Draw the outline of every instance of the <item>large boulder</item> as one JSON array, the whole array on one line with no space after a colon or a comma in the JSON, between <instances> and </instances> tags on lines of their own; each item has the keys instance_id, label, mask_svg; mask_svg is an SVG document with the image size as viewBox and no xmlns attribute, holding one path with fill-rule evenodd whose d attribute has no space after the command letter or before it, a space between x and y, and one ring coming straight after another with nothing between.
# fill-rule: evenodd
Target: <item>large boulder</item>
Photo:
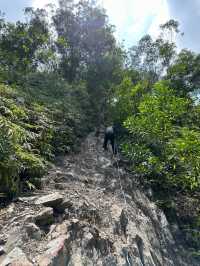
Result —
<instances>
[{"instance_id":1,"label":"large boulder","mask_svg":"<svg viewBox=\"0 0 200 266\"><path fill-rule=\"evenodd\" d=\"M33 266L33 264L29 262L26 256L22 250L19 248L17 247L13 249L5 258L1 264L1 266L9 266L7 265L12 266Z\"/></svg>"},{"instance_id":2,"label":"large boulder","mask_svg":"<svg viewBox=\"0 0 200 266\"><path fill-rule=\"evenodd\" d=\"M63 196L57 193L52 193L54 194L50 194L42 197L36 200L35 203L37 205L43 205L47 207L50 207L55 208L59 206L62 202L63 200Z\"/></svg>"}]
</instances>

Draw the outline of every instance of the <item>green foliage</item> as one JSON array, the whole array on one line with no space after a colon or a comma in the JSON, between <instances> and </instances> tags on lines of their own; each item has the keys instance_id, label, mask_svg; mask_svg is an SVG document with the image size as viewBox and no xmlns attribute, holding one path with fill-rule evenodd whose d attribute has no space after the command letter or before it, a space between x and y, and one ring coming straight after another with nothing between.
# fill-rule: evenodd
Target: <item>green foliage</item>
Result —
<instances>
[{"instance_id":1,"label":"green foliage","mask_svg":"<svg viewBox=\"0 0 200 266\"><path fill-rule=\"evenodd\" d=\"M88 132L88 125L83 122L86 120L86 114L83 110L87 108L88 100L88 96L86 88L84 84L68 85L60 76L47 73L33 73L26 76L26 80L23 87L17 87L13 90L10 86L0 85L0 148L1 152L0 157L0 192L5 193L10 197L17 194L22 188L31 189L39 184L38 180L43 176L46 171L49 161L53 160L57 154L65 154L73 149L77 149L81 138Z\"/></svg>"},{"instance_id":2,"label":"green foliage","mask_svg":"<svg viewBox=\"0 0 200 266\"><path fill-rule=\"evenodd\" d=\"M167 77L171 82L179 95L186 95L189 93L197 91L199 89L200 81L199 75L200 73L200 55L196 55L196 54L188 50L182 50L179 54L174 64L168 69L168 73Z\"/></svg>"},{"instance_id":3,"label":"green foliage","mask_svg":"<svg viewBox=\"0 0 200 266\"><path fill-rule=\"evenodd\" d=\"M138 91L138 85L126 94L126 98L123 97L127 103L123 102L124 110L124 114L128 114L124 122L124 126L128 129L130 136L130 141L123 144L123 150L133 163L134 172L142 176L145 176L151 179L153 178L155 182L162 183L169 186L175 186L181 188L192 190L199 187L199 176L200 136L198 132L187 127L180 125L180 121L187 116L190 101L186 98L180 97L175 95L173 89L168 88L168 82L160 82L155 84L151 91L147 93L141 98L134 98L139 101L137 109L137 112L127 111L127 106L134 107L129 100L131 95Z\"/></svg>"},{"instance_id":4,"label":"green foliage","mask_svg":"<svg viewBox=\"0 0 200 266\"><path fill-rule=\"evenodd\" d=\"M8 23L3 20L1 24L0 31L0 54L1 70L5 80L8 82L17 82L22 74L25 74L33 70L37 67L40 62L39 58L36 52L42 49L48 43L49 37L48 28L44 18L45 14L44 10L39 10L35 11L32 9L26 9L27 16L29 13L30 21L25 23L19 21L15 23Z\"/></svg>"},{"instance_id":5,"label":"green foliage","mask_svg":"<svg viewBox=\"0 0 200 266\"><path fill-rule=\"evenodd\" d=\"M59 1L59 8L50 14L42 9L25 8L26 22L19 21L13 24L0 18L0 113L5 125L0 128L2 153L0 159L2 178L0 185L0 191L12 195L17 194L21 187L20 183L24 183L26 187L33 188L39 178L44 174L49 162L53 160L57 154L63 154L72 150L78 150L80 142L84 135L96 125L102 123L104 113L107 107L107 97L113 84L120 81L122 74L123 61L126 54L117 46L113 33L113 27L109 23L104 9L100 8L96 1ZM7 129L10 133L4 136Z\"/></svg>"},{"instance_id":6,"label":"green foliage","mask_svg":"<svg viewBox=\"0 0 200 266\"><path fill-rule=\"evenodd\" d=\"M142 81L134 85L133 80L133 76L129 77L129 75L125 75L125 76L122 81L118 86L116 86L112 95L111 102L111 109L113 113L114 120L120 122L118 123L123 123L130 114L132 114L137 113L138 109L138 104L141 98L143 98L144 93L148 91L149 89L149 85L147 81Z\"/></svg>"},{"instance_id":7,"label":"green foliage","mask_svg":"<svg viewBox=\"0 0 200 266\"><path fill-rule=\"evenodd\" d=\"M199 176L200 168L200 136L199 132L185 128L181 128L179 132L180 136L176 138L171 140L167 148L167 153L170 157L170 161L173 162L174 172L175 170L177 175L173 176L172 182L180 185L184 188L188 188L192 190L196 189L200 187L200 180Z\"/></svg>"},{"instance_id":8,"label":"green foliage","mask_svg":"<svg viewBox=\"0 0 200 266\"><path fill-rule=\"evenodd\" d=\"M96 1L90 1L86 0L82 1L67 1L63 0L59 2L59 7L53 17L53 21L58 35L58 39L56 43L59 52L62 56L61 60L60 69L67 80L71 82L81 77L79 76L85 73L87 76L87 70L93 68L98 71L96 73L100 72L102 61L112 52L115 47L115 40L113 34L113 28L108 23L107 17L104 10L97 6Z\"/></svg>"}]
</instances>

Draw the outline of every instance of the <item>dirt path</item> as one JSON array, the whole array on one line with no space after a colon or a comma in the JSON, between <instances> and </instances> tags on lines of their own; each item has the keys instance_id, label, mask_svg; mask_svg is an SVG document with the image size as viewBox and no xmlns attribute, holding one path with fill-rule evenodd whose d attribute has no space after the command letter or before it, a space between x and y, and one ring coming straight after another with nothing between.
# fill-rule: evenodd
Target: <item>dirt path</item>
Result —
<instances>
[{"instance_id":1,"label":"dirt path","mask_svg":"<svg viewBox=\"0 0 200 266\"><path fill-rule=\"evenodd\" d=\"M125 266L140 265L156 265L161 266L176 265L200 265L200 263L189 261L186 250L181 246L181 237L177 226L170 227L163 212L152 202L146 197L134 180L123 168L116 167L117 161L108 153L103 153L101 140L91 134L86 140L82 147L81 152L77 155L66 156L59 161L57 165L52 168L43 180L43 189L35 192L30 196L21 197L15 202L0 211L0 265L27 266L31 265L50 266L59 266L72 265L76 266L95 265L110 266L121 265Z\"/></svg>"}]
</instances>

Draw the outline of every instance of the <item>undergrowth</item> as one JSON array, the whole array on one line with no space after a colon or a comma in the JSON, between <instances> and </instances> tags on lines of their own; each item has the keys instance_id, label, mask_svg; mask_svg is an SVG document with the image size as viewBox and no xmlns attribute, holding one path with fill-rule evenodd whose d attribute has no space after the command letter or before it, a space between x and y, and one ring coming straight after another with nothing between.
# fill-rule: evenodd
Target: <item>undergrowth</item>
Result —
<instances>
[{"instance_id":1,"label":"undergrowth","mask_svg":"<svg viewBox=\"0 0 200 266\"><path fill-rule=\"evenodd\" d=\"M21 191L25 189L31 189L39 186L41 177L45 174L50 162L52 162L57 154L64 154L78 149L80 140L88 131L89 122L86 126L85 120L84 109L87 103L87 93L84 84L78 84L70 85L56 75L54 76L43 73L35 73L26 77L26 81L23 81L23 86L20 85L12 87L0 83L0 189L1 197L6 197L10 198L16 195Z\"/></svg>"}]
</instances>

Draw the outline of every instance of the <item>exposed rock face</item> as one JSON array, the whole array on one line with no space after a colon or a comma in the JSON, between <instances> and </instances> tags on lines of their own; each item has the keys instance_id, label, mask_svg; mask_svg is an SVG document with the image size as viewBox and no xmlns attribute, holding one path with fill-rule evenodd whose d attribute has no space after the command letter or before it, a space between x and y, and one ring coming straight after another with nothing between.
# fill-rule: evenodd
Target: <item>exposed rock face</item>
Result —
<instances>
[{"instance_id":1,"label":"exposed rock face","mask_svg":"<svg viewBox=\"0 0 200 266\"><path fill-rule=\"evenodd\" d=\"M33 264L28 261L26 256L20 248L17 247L15 248L9 253L5 259L1 264L1 266L9 266L7 265L12 266L32 266Z\"/></svg>"},{"instance_id":2,"label":"exposed rock face","mask_svg":"<svg viewBox=\"0 0 200 266\"><path fill-rule=\"evenodd\" d=\"M51 241L47 246L47 249L44 255L40 256L38 259L38 265L41 266L48 266L67 265L68 262L70 257L69 255L69 251L67 250L67 246L69 249L69 243L67 243L67 240L70 238L66 235L67 236L63 235L56 239Z\"/></svg>"},{"instance_id":3,"label":"exposed rock face","mask_svg":"<svg viewBox=\"0 0 200 266\"><path fill-rule=\"evenodd\" d=\"M31 197L23 197L0 212L0 265L43 266L150 266L195 266L200 265L200 261L195 261L190 258L185 243L181 239L178 226L173 226L176 230L176 235L179 235L179 243L177 240L164 214L145 194L132 176L119 166L117 160L109 157L109 153L102 153L101 143L93 136L89 136L83 146L82 151L79 155L63 158L62 165L53 168L45 178L46 186Z\"/></svg>"}]
</instances>

